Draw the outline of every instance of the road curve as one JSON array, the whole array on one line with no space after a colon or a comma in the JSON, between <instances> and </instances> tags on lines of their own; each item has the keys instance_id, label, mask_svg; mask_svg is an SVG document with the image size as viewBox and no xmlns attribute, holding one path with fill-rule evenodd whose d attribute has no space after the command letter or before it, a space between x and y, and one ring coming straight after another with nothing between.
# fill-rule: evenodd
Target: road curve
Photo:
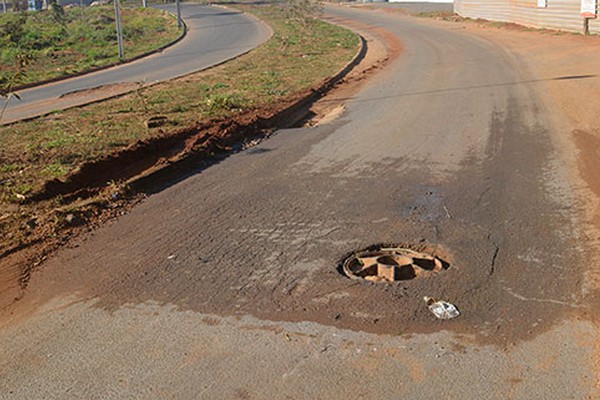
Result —
<instances>
[{"instance_id":1,"label":"road curve","mask_svg":"<svg viewBox=\"0 0 600 400\"><path fill-rule=\"evenodd\" d=\"M586 242L580 241L578 197L581 190L562 156L569 148L558 149L564 122L558 111L548 107L538 78L509 50L456 29L443 29L403 16L332 7L326 15L338 22L353 20L403 42L404 52L355 96L346 99L347 111L335 122L317 127L283 130L255 148L240 152L155 194L115 222L96 230L94 235L58 252L33 276L26 295L0 324L0 397L26 399L34 398L377 399L575 399L598 398L595 391L597 333L586 297ZM358 283L340 275L336 268L343 255L375 243L407 243L445 258L452 266L434 278L409 281L396 285ZM452 321L437 321L426 307L422 296L445 299L457 305L462 316Z\"/></svg>"},{"instance_id":2,"label":"road curve","mask_svg":"<svg viewBox=\"0 0 600 400\"><path fill-rule=\"evenodd\" d=\"M270 28L256 19L241 12L224 8L188 3L182 3L181 8L182 18L185 22L188 30L187 35L178 43L161 52L136 61L100 71L20 91L21 101L10 101L3 119L4 123L40 115L56 110L82 104L136 88L139 82L152 83L177 77L210 67L244 53L266 41L270 35ZM156 7L175 13L175 5L156 6ZM85 91L87 89L105 87L105 90Z\"/></svg>"}]
</instances>

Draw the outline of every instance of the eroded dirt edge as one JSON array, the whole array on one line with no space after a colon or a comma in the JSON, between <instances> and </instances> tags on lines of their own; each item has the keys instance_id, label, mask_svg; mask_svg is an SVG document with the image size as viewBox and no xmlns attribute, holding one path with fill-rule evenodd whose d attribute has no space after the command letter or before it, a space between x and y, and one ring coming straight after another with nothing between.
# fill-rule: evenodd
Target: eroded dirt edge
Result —
<instances>
[{"instance_id":1,"label":"eroded dirt edge","mask_svg":"<svg viewBox=\"0 0 600 400\"><path fill-rule=\"evenodd\" d=\"M63 180L51 180L27 202L42 202L60 197L62 205L46 212L31 223L36 232L28 242L0 251L0 311L5 310L24 296L32 273L56 250L78 236L92 231L108 221L126 213L149 194L159 191L169 182L177 181L230 155L254 146L271 135L275 130L300 125L316 125L330 122L343 112L344 102L361 88L371 76L400 55L403 46L395 36L381 28L371 27L351 21L327 18L328 22L342 24L361 35L361 46L353 60L335 76L308 90L291 96L274 107L253 110L227 120L215 120L168 132L157 138L137 142L125 149L93 162L85 163Z\"/></svg>"}]
</instances>

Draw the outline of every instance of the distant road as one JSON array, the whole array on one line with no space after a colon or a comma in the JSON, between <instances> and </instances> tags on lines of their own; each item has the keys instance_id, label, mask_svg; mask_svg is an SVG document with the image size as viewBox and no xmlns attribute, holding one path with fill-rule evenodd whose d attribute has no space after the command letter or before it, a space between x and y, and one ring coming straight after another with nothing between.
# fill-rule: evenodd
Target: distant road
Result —
<instances>
[{"instance_id":1,"label":"distant road","mask_svg":"<svg viewBox=\"0 0 600 400\"><path fill-rule=\"evenodd\" d=\"M161 52L136 61L105 70L73 78L20 91L21 101L11 100L3 119L4 123L45 114L55 110L83 104L130 90L140 82L149 83L166 80L204 69L232 58L250 50L266 41L270 35L270 30L265 24L243 13L225 8L194 4L181 4L181 14L188 28L188 34L177 44ZM156 6L156 7L175 13L175 5ZM86 89L99 88L92 91ZM4 103L0 99L0 106Z\"/></svg>"}]
</instances>

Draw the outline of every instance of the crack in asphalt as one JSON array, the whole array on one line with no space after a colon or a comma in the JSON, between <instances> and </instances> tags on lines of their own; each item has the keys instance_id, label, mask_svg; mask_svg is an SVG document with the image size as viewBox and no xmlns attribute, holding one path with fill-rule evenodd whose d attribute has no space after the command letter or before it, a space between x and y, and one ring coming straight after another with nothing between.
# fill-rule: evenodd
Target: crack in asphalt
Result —
<instances>
[{"instance_id":1,"label":"crack in asphalt","mask_svg":"<svg viewBox=\"0 0 600 400\"><path fill-rule=\"evenodd\" d=\"M507 287L502 288L509 294L514 297L522 301L529 301L543 303L547 303L565 306L576 309L580 309L586 307L581 304L576 304L558 300L553 299L533 298L526 297L514 292L511 288Z\"/></svg>"},{"instance_id":2,"label":"crack in asphalt","mask_svg":"<svg viewBox=\"0 0 600 400\"><path fill-rule=\"evenodd\" d=\"M491 243L493 250L490 260L488 272L488 276L491 277L493 276L496 270L496 266L498 255L500 250L500 246L497 241L492 238L492 232L487 233L487 240Z\"/></svg>"},{"instance_id":3,"label":"crack in asphalt","mask_svg":"<svg viewBox=\"0 0 600 400\"><path fill-rule=\"evenodd\" d=\"M500 247L497 245L495 245L495 249L491 259L489 274L489 276L492 276L493 275L495 271L495 267L498 254L500 250Z\"/></svg>"}]
</instances>

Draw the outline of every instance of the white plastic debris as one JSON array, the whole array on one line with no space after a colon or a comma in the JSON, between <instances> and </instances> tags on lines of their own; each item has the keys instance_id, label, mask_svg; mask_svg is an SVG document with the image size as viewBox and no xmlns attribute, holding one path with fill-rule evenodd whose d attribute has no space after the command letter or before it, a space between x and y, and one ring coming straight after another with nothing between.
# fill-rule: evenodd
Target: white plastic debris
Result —
<instances>
[{"instance_id":1,"label":"white plastic debris","mask_svg":"<svg viewBox=\"0 0 600 400\"><path fill-rule=\"evenodd\" d=\"M425 296L424 299L427 304L429 309L438 319L447 320L452 319L458 317L460 313L456 306L448 302L441 300L436 300L432 298Z\"/></svg>"}]
</instances>

